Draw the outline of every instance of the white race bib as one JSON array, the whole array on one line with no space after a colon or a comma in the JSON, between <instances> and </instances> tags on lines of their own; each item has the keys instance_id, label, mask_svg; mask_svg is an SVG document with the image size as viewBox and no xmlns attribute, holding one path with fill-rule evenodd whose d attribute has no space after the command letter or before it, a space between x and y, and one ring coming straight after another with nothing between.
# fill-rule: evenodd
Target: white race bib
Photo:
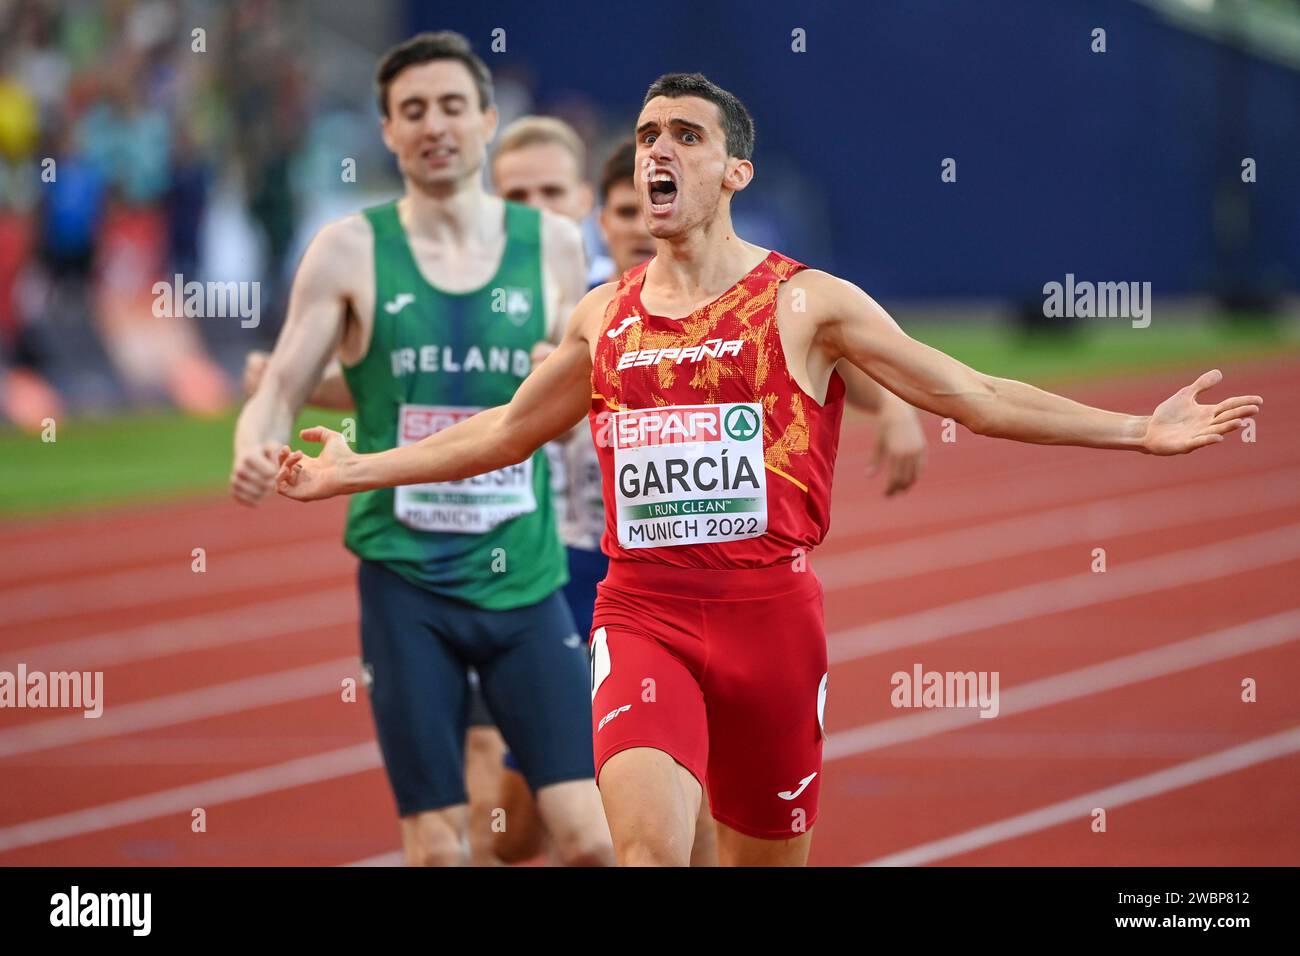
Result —
<instances>
[{"instance_id":1,"label":"white race bib","mask_svg":"<svg viewBox=\"0 0 1300 956\"><path fill-rule=\"evenodd\" d=\"M395 516L402 524L420 531L481 534L506 521L536 510L531 457L520 463L470 478L455 481L398 486L395 490L394 503ZM397 437L399 446L409 445L470 417L482 409L467 407L429 406L404 404L400 408Z\"/></svg>"},{"instance_id":2,"label":"white race bib","mask_svg":"<svg viewBox=\"0 0 1300 956\"><path fill-rule=\"evenodd\" d=\"M721 542L760 537L767 530L767 505L763 448L762 406L754 402L711 405L673 406L617 412L612 416L611 433L614 448L617 530L620 546L629 549Z\"/></svg>"}]
</instances>

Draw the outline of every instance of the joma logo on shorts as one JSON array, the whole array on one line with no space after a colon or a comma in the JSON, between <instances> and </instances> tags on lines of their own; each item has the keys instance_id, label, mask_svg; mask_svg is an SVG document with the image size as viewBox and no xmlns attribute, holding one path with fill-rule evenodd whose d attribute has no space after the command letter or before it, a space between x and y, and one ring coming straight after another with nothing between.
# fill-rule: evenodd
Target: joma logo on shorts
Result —
<instances>
[{"instance_id":1,"label":"joma logo on shorts","mask_svg":"<svg viewBox=\"0 0 1300 956\"><path fill-rule=\"evenodd\" d=\"M619 413L614 416L615 447L624 449L645 446L722 440L720 409L716 406L692 406L663 409L645 409Z\"/></svg>"},{"instance_id":2,"label":"joma logo on shorts","mask_svg":"<svg viewBox=\"0 0 1300 956\"><path fill-rule=\"evenodd\" d=\"M641 367L655 365L665 361L671 361L677 364L698 362L705 358L739 355L744 340L711 339L700 345L681 347L659 348L627 351L621 355L616 368L620 370L632 367Z\"/></svg>"}]
</instances>

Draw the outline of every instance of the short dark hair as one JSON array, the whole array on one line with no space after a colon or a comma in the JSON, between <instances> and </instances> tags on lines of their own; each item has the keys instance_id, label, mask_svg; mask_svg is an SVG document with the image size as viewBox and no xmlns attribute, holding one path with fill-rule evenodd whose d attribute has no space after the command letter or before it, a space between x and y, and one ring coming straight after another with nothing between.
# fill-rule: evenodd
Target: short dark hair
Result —
<instances>
[{"instance_id":1,"label":"short dark hair","mask_svg":"<svg viewBox=\"0 0 1300 956\"><path fill-rule=\"evenodd\" d=\"M600 183L600 197L602 205L606 202L613 187L623 181L635 182L636 170L636 144L634 140L628 139L618 145L610 155L603 166Z\"/></svg>"},{"instance_id":2,"label":"short dark hair","mask_svg":"<svg viewBox=\"0 0 1300 956\"><path fill-rule=\"evenodd\" d=\"M493 86L491 73L486 65L473 51L467 39L453 30L417 34L387 51L381 59L375 77L379 109L384 117L390 116L387 97L389 87L397 75L410 66L441 60L455 60L461 62L471 74L477 91L480 111L484 111L493 103Z\"/></svg>"},{"instance_id":3,"label":"short dark hair","mask_svg":"<svg viewBox=\"0 0 1300 956\"><path fill-rule=\"evenodd\" d=\"M747 160L752 158L755 136L753 119L743 103L734 95L718 86L700 73L676 73L663 75L651 84L643 101L643 106L658 95L673 98L693 96L710 101L718 107L725 136L725 143L728 155Z\"/></svg>"}]
</instances>

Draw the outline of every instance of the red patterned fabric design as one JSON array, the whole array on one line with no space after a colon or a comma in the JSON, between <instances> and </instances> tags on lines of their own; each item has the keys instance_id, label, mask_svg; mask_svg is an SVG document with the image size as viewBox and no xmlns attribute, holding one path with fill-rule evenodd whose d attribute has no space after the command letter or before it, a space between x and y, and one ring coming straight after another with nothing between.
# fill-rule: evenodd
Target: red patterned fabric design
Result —
<instances>
[{"instance_id":1,"label":"red patterned fabric design","mask_svg":"<svg viewBox=\"0 0 1300 956\"><path fill-rule=\"evenodd\" d=\"M755 568L789 562L820 544L828 530L832 478L844 398L844 382L833 372L824 405L820 405L790 377L775 319L779 285L806 266L774 251L768 257L722 296L683 319L669 319L648 314L639 296L649 261L625 273L605 313L595 349L590 420L601 464L606 523L601 549L613 558L690 568ZM610 413L667 406L708 406L730 403L762 404L762 444L767 504L767 529L761 536L739 540L628 549L618 543L615 452L610 437Z\"/></svg>"}]
</instances>

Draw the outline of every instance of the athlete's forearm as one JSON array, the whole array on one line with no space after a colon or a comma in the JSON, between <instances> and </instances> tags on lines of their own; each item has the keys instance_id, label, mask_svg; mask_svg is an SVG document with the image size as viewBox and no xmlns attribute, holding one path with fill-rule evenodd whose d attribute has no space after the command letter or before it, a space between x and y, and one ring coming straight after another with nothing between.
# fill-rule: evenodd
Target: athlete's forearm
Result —
<instances>
[{"instance_id":1,"label":"athlete's forearm","mask_svg":"<svg viewBox=\"0 0 1300 956\"><path fill-rule=\"evenodd\" d=\"M963 423L983 435L1039 444L1073 445L1097 448L1145 451L1143 440L1150 416L1125 414L1092 407L1018 381L981 375L987 390L967 399L968 412Z\"/></svg>"},{"instance_id":2,"label":"athlete's forearm","mask_svg":"<svg viewBox=\"0 0 1300 956\"><path fill-rule=\"evenodd\" d=\"M265 382L244 405L236 424L234 442L236 452L268 442L283 444L289 440L291 430L299 410L280 389L271 382Z\"/></svg>"},{"instance_id":3,"label":"athlete's forearm","mask_svg":"<svg viewBox=\"0 0 1300 956\"><path fill-rule=\"evenodd\" d=\"M383 487L460 480L515 464L527 458L534 450L512 440L505 425L508 406L497 406L480 412L457 424L442 430L416 443L377 453L352 456L342 465L341 480L346 494Z\"/></svg>"},{"instance_id":4,"label":"athlete's forearm","mask_svg":"<svg viewBox=\"0 0 1300 956\"><path fill-rule=\"evenodd\" d=\"M986 375L907 335L877 303L854 285L814 273L813 284L823 308L819 337L835 359L846 359L912 405L959 422L979 434L1026 442L1146 451L1144 441L1151 418L1096 409L1018 381Z\"/></svg>"}]
</instances>

